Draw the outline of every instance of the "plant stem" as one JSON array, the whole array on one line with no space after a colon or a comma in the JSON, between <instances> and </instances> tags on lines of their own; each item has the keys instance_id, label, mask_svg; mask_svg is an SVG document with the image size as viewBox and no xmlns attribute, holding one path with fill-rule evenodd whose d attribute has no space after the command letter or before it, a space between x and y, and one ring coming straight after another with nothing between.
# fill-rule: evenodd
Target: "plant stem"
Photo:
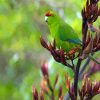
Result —
<instances>
[{"instance_id":1,"label":"plant stem","mask_svg":"<svg viewBox=\"0 0 100 100\"><path fill-rule=\"evenodd\" d=\"M84 70L85 70L90 61L90 60L91 59L87 58L84 64L80 70L79 75L79 79L82 79Z\"/></svg>"},{"instance_id":2,"label":"plant stem","mask_svg":"<svg viewBox=\"0 0 100 100\"><path fill-rule=\"evenodd\" d=\"M100 61L99 63L95 58L90 55L87 57L92 60L99 65L100 65Z\"/></svg>"},{"instance_id":3,"label":"plant stem","mask_svg":"<svg viewBox=\"0 0 100 100\"><path fill-rule=\"evenodd\" d=\"M51 100L55 100L54 97L54 91L52 91L51 98Z\"/></svg>"},{"instance_id":4,"label":"plant stem","mask_svg":"<svg viewBox=\"0 0 100 100\"><path fill-rule=\"evenodd\" d=\"M78 84L78 79L79 71L82 60L83 59L78 59L78 61L75 72L74 81L74 90L76 98L77 98L77 94Z\"/></svg>"},{"instance_id":5,"label":"plant stem","mask_svg":"<svg viewBox=\"0 0 100 100\"><path fill-rule=\"evenodd\" d=\"M71 60L73 68L74 68L74 64L73 60Z\"/></svg>"},{"instance_id":6,"label":"plant stem","mask_svg":"<svg viewBox=\"0 0 100 100\"><path fill-rule=\"evenodd\" d=\"M47 77L47 83L49 90L50 88L51 94L51 100L54 100L54 87L53 89L50 83L49 77Z\"/></svg>"}]
</instances>

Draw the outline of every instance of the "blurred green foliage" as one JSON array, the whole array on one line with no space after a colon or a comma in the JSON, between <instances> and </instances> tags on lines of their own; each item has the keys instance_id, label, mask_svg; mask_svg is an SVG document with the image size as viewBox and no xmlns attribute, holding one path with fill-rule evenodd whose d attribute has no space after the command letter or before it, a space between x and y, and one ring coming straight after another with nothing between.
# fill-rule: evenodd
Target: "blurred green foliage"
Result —
<instances>
[{"instance_id":1,"label":"blurred green foliage","mask_svg":"<svg viewBox=\"0 0 100 100\"><path fill-rule=\"evenodd\" d=\"M81 23L81 13L82 6L84 5L84 1L82 0L68 0L70 1L64 0L0 0L0 99L3 100L31 100L32 98L32 88L33 82L39 90L41 74L39 69L41 60L48 58L48 61L51 66L50 71L51 78L50 76L51 82L54 78L55 73L56 71L60 75L59 84L65 85L63 81L65 80L64 76L67 70L71 77L73 77L72 72L68 69L67 69L60 64L56 63L55 64L53 59L52 61L49 54L42 48L40 44L39 39L41 35L45 37L47 36L49 32L46 24L44 21L44 14L47 10L52 9L57 10L62 16L65 20L67 22L73 27L78 34L81 39L81 36L81 24L80 25L78 24ZM76 26L80 26L80 27L78 27ZM67 89L63 90L66 91L66 90Z\"/></svg>"}]
</instances>

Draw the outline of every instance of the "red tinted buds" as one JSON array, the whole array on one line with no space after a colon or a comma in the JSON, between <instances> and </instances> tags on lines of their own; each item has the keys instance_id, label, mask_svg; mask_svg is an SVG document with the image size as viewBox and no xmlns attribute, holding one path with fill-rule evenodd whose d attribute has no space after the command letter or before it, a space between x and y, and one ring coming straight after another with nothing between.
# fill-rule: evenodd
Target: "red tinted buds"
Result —
<instances>
[{"instance_id":1,"label":"red tinted buds","mask_svg":"<svg viewBox=\"0 0 100 100\"><path fill-rule=\"evenodd\" d=\"M94 97L92 96L94 96L100 93L100 81L96 82L98 81L95 81L91 83L90 84L90 80L85 76L83 80L82 88L79 90L80 100L85 100L83 99L90 100Z\"/></svg>"},{"instance_id":2,"label":"red tinted buds","mask_svg":"<svg viewBox=\"0 0 100 100\"><path fill-rule=\"evenodd\" d=\"M40 85L41 89L44 93L48 94L48 89L46 85L47 85L47 83L45 79L42 79Z\"/></svg>"},{"instance_id":3,"label":"red tinted buds","mask_svg":"<svg viewBox=\"0 0 100 100\"><path fill-rule=\"evenodd\" d=\"M32 92L33 96L33 100L38 100L38 93L35 87L33 85Z\"/></svg>"},{"instance_id":4,"label":"red tinted buds","mask_svg":"<svg viewBox=\"0 0 100 100\"><path fill-rule=\"evenodd\" d=\"M48 76L48 65L45 63L41 65L41 71L44 77L47 76Z\"/></svg>"}]
</instances>

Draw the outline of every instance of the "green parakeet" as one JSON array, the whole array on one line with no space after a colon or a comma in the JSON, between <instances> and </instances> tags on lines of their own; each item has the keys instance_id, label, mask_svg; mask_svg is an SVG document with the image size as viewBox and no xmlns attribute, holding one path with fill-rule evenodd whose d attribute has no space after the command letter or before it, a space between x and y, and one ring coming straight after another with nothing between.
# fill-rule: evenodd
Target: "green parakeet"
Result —
<instances>
[{"instance_id":1,"label":"green parakeet","mask_svg":"<svg viewBox=\"0 0 100 100\"><path fill-rule=\"evenodd\" d=\"M68 25L68 24L64 22L65 21L60 18L60 17L56 12L52 11L48 11L45 15L45 20L47 23L50 30L51 36L54 37L52 38L56 40L56 44L58 48L62 48L64 51L68 51L77 46L81 44L81 42L78 37L74 30L73 31L72 27Z\"/></svg>"}]
</instances>

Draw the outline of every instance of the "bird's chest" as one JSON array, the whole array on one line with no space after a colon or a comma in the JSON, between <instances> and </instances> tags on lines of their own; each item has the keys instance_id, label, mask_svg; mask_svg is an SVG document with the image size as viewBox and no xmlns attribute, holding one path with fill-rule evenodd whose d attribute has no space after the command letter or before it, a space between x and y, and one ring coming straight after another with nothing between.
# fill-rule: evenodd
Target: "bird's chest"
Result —
<instances>
[{"instance_id":1,"label":"bird's chest","mask_svg":"<svg viewBox=\"0 0 100 100\"><path fill-rule=\"evenodd\" d=\"M56 24L51 26L53 27L50 29L50 32L53 38L57 39L59 34L59 26L60 25Z\"/></svg>"}]
</instances>

